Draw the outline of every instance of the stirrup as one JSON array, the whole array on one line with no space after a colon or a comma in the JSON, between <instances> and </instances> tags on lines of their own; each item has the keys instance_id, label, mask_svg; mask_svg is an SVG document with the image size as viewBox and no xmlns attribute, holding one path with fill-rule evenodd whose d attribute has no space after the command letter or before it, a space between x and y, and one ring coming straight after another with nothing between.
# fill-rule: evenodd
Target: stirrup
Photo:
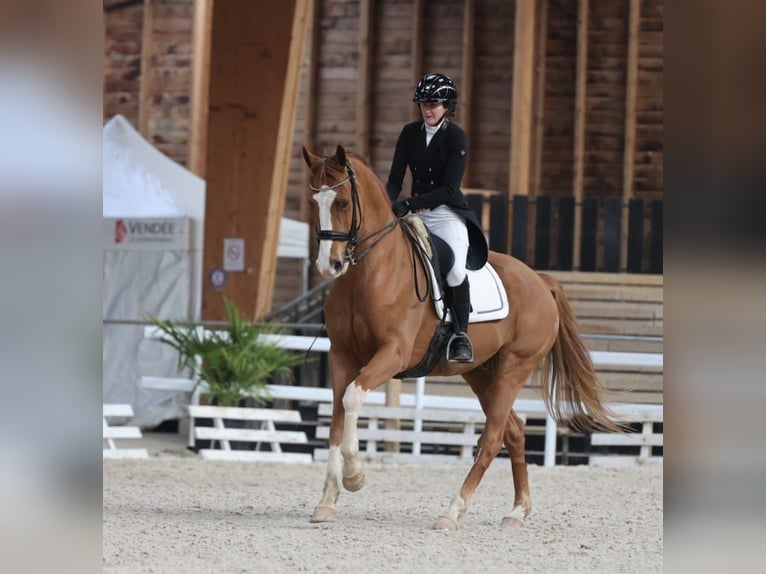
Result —
<instances>
[{"instance_id":1,"label":"stirrup","mask_svg":"<svg viewBox=\"0 0 766 574\"><path fill-rule=\"evenodd\" d=\"M464 333L454 333L447 342L446 351L446 359L448 363L473 363L473 352L472 345L468 336ZM452 348L453 343L459 340L464 340L468 347L469 353L469 357L451 358Z\"/></svg>"}]
</instances>

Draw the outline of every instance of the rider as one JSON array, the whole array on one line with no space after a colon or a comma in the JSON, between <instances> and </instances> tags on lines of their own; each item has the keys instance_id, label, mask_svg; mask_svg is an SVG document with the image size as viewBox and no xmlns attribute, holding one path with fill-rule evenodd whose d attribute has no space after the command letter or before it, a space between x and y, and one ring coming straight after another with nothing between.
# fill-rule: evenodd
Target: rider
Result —
<instances>
[{"instance_id":1,"label":"rider","mask_svg":"<svg viewBox=\"0 0 766 574\"><path fill-rule=\"evenodd\" d=\"M447 353L448 362L473 362L473 354L471 342L466 332L470 310L470 294L466 269L480 269L486 262L488 247L476 214L469 206L460 189L461 182L467 163L468 143L466 133L450 119L454 116L458 96L454 81L444 74L430 73L422 77L415 90L413 101L418 103L423 120L405 124L398 138L387 184L387 192L393 204L392 208L397 217L402 217L411 212L416 212L432 233L448 243L454 254L454 264L445 274L452 307L455 335L451 338ZM411 198L396 201L401 191L405 170L409 167L412 178Z\"/></svg>"}]
</instances>

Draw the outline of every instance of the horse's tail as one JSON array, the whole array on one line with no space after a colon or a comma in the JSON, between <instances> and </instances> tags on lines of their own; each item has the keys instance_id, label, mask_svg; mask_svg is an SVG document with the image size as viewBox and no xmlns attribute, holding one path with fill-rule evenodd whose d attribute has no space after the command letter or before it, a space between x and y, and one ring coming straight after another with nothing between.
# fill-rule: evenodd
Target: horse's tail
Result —
<instances>
[{"instance_id":1,"label":"horse's tail","mask_svg":"<svg viewBox=\"0 0 766 574\"><path fill-rule=\"evenodd\" d=\"M622 426L615 421L616 415L602 403L602 389L595 372L589 353L578 332L576 318L560 283L548 275L540 274L550 288L559 312L559 332L550 353L546 356L537 372L539 386L542 391L542 398L548 410L557 421L566 421L574 427L581 430L595 429L617 431L623 430Z\"/></svg>"}]
</instances>

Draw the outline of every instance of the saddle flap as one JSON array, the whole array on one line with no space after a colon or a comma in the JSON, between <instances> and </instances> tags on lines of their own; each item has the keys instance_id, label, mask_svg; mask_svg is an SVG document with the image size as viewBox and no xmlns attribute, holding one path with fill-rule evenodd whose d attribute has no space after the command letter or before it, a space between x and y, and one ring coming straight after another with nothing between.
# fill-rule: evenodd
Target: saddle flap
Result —
<instances>
[{"instance_id":1,"label":"saddle flap","mask_svg":"<svg viewBox=\"0 0 766 574\"><path fill-rule=\"evenodd\" d=\"M467 270L467 276L469 280L470 288L471 310L469 316L469 324L503 319L509 315L509 305L506 291L496 271L490 264L486 263L483 267L477 270ZM437 315L441 320L444 316L445 308L443 296L434 301ZM432 277L435 293L439 293L437 283ZM451 321L451 313L447 310L447 321Z\"/></svg>"}]
</instances>

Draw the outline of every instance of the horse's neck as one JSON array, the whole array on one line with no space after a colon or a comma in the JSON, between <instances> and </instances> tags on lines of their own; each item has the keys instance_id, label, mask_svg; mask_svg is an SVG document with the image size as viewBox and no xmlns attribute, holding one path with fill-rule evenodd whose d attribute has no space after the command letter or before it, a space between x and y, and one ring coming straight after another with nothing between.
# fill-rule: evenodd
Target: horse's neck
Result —
<instances>
[{"instance_id":1,"label":"horse's neck","mask_svg":"<svg viewBox=\"0 0 766 574\"><path fill-rule=\"evenodd\" d=\"M414 293L412 264L413 258L411 247L398 225L397 225L365 253L351 269L347 277L349 287L354 291L354 300L359 304L363 304L369 308L371 312L378 314L380 305L387 301L400 300L404 291ZM359 245L357 254L363 252L379 238L376 237ZM372 231L383 228L387 223L382 223Z\"/></svg>"}]
</instances>

